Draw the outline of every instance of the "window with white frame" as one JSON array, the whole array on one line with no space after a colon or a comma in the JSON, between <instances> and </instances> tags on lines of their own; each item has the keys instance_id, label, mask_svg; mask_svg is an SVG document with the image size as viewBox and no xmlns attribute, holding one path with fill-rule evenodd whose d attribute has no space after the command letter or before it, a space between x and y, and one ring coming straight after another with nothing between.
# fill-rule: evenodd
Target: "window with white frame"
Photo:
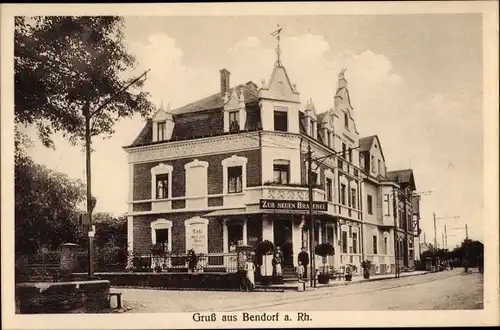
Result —
<instances>
[{"instance_id":1,"label":"window with white frame","mask_svg":"<svg viewBox=\"0 0 500 330\"><path fill-rule=\"evenodd\" d=\"M241 193L246 187L246 172L247 158L234 155L228 158L227 158L222 161L223 171L223 190L224 194Z\"/></svg>"},{"instance_id":2,"label":"window with white frame","mask_svg":"<svg viewBox=\"0 0 500 330\"><path fill-rule=\"evenodd\" d=\"M161 163L151 169L151 199L163 199L170 198L172 194L172 177L173 167L169 165Z\"/></svg>"},{"instance_id":3,"label":"window with white frame","mask_svg":"<svg viewBox=\"0 0 500 330\"><path fill-rule=\"evenodd\" d=\"M286 160L275 160L273 164L273 181L277 183L283 184L287 184L289 183L290 173L290 162Z\"/></svg>"},{"instance_id":4,"label":"window with white frame","mask_svg":"<svg viewBox=\"0 0 500 330\"><path fill-rule=\"evenodd\" d=\"M351 188L351 207L357 209L356 198L356 190L355 188Z\"/></svg>"},{"instance_id":5,"label":"window with white frame","mask_svg":"<svg viewBox=\"0 0 500 330\"><path fill-rule=\"evenodd\" d=\"M345 143L342 143L342 158L345 159L346 159L347 155L347 147Z\"/></svg>"},{"instance_id":6,"label":"window with white frame","mask_svg":"<svg viewBox=\"0 0 500 330\"><path fill-rule=\"evenodd\" d=\"M381 161L382 160L378 159L378 175L381 175L382 173L382 168Z\"/></svg>"},{"instance_id":7,"label":"window with white frame","mask_svg":"<svg viewBox=\"0 0 500 330\"><path fill-rule=\"evenodd\" d=\"M162 248L164 252L172 251L172 221L163 219L158 219L151 222L150 226L151 228L151 240L152 246L158 245Z\"/></svg>"},{"instance_id":8,"label":"window with white frame","mask_svg":"<svg viewBox=\"0 0 500 330\"><path fill-rule=\"evenodd\" d=\"M165 137L166 129L166 121L156 122L157 128L157 141L162 141L166 139Z\"/></svg>"},{"instance_id":9,"label":"window with white frame","mask_svg":"<svg viewBox=\"0 0 500 330\"><path fill-rule=\"evenodd\" d=\"M333 186L332 183L332 179L330 178L326 178L326 190L327 200L331 202L332 200L333 202L332 190Z\"/></svg>"},{"instance_id":10,"label":"window with white frame","mask_svg":"<svg viewBox=\"0 0 500 330\"><path fill-rule=\"evenodd\" d=\"M243 178L242 170L242 166L231 166L233 167L228 167L228 193L238 193L242 192L242 176Z\"/></svg>"},{"instance_id":11,"label":"window with white frame","mask_svg":"<svg viewBox=\"0 0 500 330\"><path fill-rule=\"evenodd\" d=\"M377 237L378 239L377 235L373 235L372 237L373 241L372 239L373 245L373 254L378 254L378 244Z\"/></svg>"},{"instance_id":12,"label":"window with white frame","mask_svg":"<svg viewBox=\"0 0 500 330\"><path fill-rule=\"evenodd\" d=\"M239 131L240 125L240 114L239 110L235 110L237 111L230 111L229 114L229 126L230 132L235 132Z\"/></svg>"},{"instance_id":13,"label":"window with white frame","mask_svg":"<svg viewBox=\"0 0 500 330\"><path fill-rule=\"evenodd\" d=\"M372 154L371 159L371 170L374 174L375 172L375 158Z\"/></svg>"},{"instance_id":14,"label":"window with white frame","mask_svg":"<svg viewBox=\"0 0 500 330\"><path fill-rule=\"evenodd\" d=\"M372 215L373 213L373 197L371 195L367 194L367 206L368 214Z\"/></svg>"},{"instance_id":15,"label":"window with white frame","mask_svg":"<svg viewBox=\"0 0 500 330\"><path fill-rule=\"evenodd\" d=\"M191 162L185 164L185 176L186 192L186 196L195 197L207 196L208 186L208 169L209 163L205 161L201 161L196 159Z\"/></svg>"},{"instance_id":16,"label":"window with white frame","mask_svg":"<svg viewBox=\"0 0 500 330\"><path fill-rule=\"evenodd\" d=\"M342 231L342 251L343 253L347 253L348 251L348 240L347 233L346 231Z\"/></svg>"},{"instance_id":17,"label":"window with white frame","mask_svg":"<svg viewBox=\"0 0 500 330\"><path fill-rule=\"evenodd\" d=\"M392 215L391 214L390 207L390 196L389 194L385 194L384 197L384 214L388 216Z\"/></svg>"},{"instance_id":18,"label":"window with white frame","mask_svg":"<svg viewBox=\"0 0 500 330\"><path fill-rule=\"evenodd\" d=\"M346 205L346 186L345 184L341 184L340 195L341 204L344 205Z\"/></svg>"},{"instance_id":19,"label":"window with white frame","mask_svg":"<svg viewBox=\"0 0 500 330\"><path fill-rule=\"evenodd\" d=\"M274 130L277 131L284 131L284 132L288 131L288 108L284 107L274 107Z\"/></svg>"},{"instance_id":20,"label":"window with white frame","mask_svg":"<svg viewBox=\"0 0 500 330\"><path fill-rule=\"evenodd\" d=\"M326 130L327 144L328 147L331 147L331 134L329 130Z\"/></svg>"},{"instance_id":21,"label":"window with white frame","mask_svg":"<svg viewBox=\"0 0 500 330\"><path fill-rule=\"evenodd\" d=\"M388 254L388 238L385 234L384 237L384 254Z\"/></svg>"},{"instance_id":22,"label":"window with white frame","mask_svg":"<svg viewBox=\"0 0 500 330\"><path fill-rule=\"evenodd\" d=\"M310 122L310 133L311 137L316 138L316 121L315 121L311 119Z\"/></svg>"},{"instance_id":23,"label":"window with white frame","mask_svg":"<svg viewBox=\"0 0 500 330\"><path fill-rule=\"evenodd\" d=\"M353 243L353 253L358 253L358 234L357 232L354 232L352 233L353 237L352 236Z\"/></svg>"}]
</instances>

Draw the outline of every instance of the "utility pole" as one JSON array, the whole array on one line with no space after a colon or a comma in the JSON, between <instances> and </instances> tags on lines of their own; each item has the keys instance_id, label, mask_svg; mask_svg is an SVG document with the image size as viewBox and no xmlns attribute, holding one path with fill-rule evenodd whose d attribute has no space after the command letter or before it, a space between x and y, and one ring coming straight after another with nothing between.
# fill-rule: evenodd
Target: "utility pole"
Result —
<instances>
[{"instance_id":1,"label":"utility pole","mask_svg":"<svg viewBox=\"0 0 500 330\"><path fill-rule=\"evenodd\" d=\"M394 185L393 187L393 209L394 227L393 232L394 230L394 248L395 268L395 278L399 278L399 260L398 251L397 228L397 209L396 205L397 201L396 196L396 191Z\"/></svg>"},{"instance_id":2,"label":"utility pole","mask_svg":"<svg viewBox=\"0 0 500 330\"><path fill-rule=\"evenodd\" d=\"M315 260L315 248L316 244L315 239L315 220L313 214L313 198L312 175L312 154L310 140L308 143L307 159L308 165L308 180L309 202L309 216L311 224L310 239L311 270L310 274L311 274L310 286L314 288L316 287Z\"/></svg>"},{"instance_id":3,"label":"utility pole","mask_svg":"<svg viewBox=\"0 0 500 330\"><path fill-rule=\"evenodd\" d=\"M89 278L92 278L94 274L93 240L94 234L92 220L92 212L95 206L96 202L95 198L92 197L91 188L91 117L100 112L113 100L118 96L140 80L143 76L147 80L147 73L151 70L149 69L141 75L133 80L108 99L94 111L92 112L90 108L90 102L87 100L82 109L85 121L85 138L86 160L86 185L87 213L89 225L88 234L89 241L88 248L88 272Z\"/></svg>"}]
</instances>

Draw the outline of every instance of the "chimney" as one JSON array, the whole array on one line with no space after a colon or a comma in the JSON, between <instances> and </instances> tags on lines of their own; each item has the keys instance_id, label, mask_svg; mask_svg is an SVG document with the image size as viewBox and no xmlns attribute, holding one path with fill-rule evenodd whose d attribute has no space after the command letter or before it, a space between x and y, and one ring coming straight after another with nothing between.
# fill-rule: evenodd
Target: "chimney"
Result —
<instances>
[{"instance_id":1,"label":"chimney","mask_svg":"<svg viewBox=\"0 0 500 330\"><path fill-rule=\"evenodd\" d=\"M229 91L230 81L230 72L226 69L221 69L220 72L220 92L222 97L224 97L226 93L230 92Z\"/></svg>"}]
</instances>

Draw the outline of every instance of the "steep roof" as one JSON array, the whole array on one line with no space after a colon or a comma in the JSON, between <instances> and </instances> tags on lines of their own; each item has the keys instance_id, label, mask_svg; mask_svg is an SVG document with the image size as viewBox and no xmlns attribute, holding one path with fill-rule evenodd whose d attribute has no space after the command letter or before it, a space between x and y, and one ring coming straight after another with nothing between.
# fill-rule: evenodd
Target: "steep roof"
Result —
<instances>
[{"instance_id":1,"label":"steep roof","mask_svg":"<svg viewBox=\"0 0 500 330\"><path fill-rule=\"evenodd\" d=\"M416 187L412 169L403 169L405 170L400 170L388 171L386 175L389 180L404 184L409 184L412 189L415 191Z\"/></svg>"},{"instance_id":2,"label":"steep roof","mask_svg":"<svg viewBox=\"0 0 500 330\"><path fill-rule=\"evenodd\" d=\"M178 115L221 108L224 106L224 96L222 96L220 92L216 93L178 108L170 111L173 115ZM253 82L248 82L244 85L242 84L232 88L228 91L230 95L235 87L237 90L238 97L243 90L246 105L247 104L257 102L259 97L257 87Z\"/></svg>"},{"instance_id":3,"label":"steep roof","mask_svg":"<svg viewBox=\"0 0 500 330\"><path fill-rule=\"evenodd\" d=\"M375 140L375 138L378 142L379 149L382 157L385 162L385 157L383 151L380 141L377 135L373 135L371 136L363 137L359 139L359 147L360 145L359 151L362 152L368 152L371 148Z\"/></svg>"},{"instance_id":4,"label":"steep roof","mask_svg":"<svg viewBox=\"0 0 500 330\"><path fill-rule=\"evenodd\" d=\"M369 151L371 147L376 136L374 135L371 136L359 138L359 146L360 146L359 150L360 152L364 152Z\"/></svg>"}]
</instances>

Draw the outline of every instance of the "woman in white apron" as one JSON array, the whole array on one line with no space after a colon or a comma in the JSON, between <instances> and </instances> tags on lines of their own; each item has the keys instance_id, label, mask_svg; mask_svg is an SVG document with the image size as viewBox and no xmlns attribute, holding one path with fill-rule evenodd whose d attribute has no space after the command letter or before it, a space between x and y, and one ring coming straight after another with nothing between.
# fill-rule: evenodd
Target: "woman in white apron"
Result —
<instances>
[{"instance_id":1,"label":"woman in white apron","mask_svg":"<svg viewBox=\"0 0 500 330\"><path fill-rule=\"evenodd\" d=\"M252 252L246 263L245 267L246 271L246 276L248 280L251 285L250 291L252 291L254 289L255 285L255 275L254 277L255 271L255 266L252 260L253 258L254 253Z\"/></svg>"}]
</instances>

